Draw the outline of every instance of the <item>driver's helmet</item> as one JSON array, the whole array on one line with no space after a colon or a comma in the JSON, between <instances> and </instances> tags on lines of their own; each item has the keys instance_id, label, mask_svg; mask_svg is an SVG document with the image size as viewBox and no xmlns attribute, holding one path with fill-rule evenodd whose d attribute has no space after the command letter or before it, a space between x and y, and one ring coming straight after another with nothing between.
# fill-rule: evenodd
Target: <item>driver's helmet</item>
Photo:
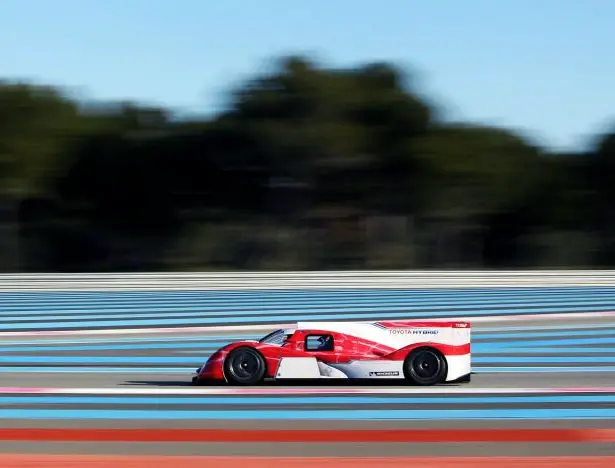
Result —
<instances>
[{"instance_id":1,"label":"driver's helmet","mask_svg":"<svg viewBox=\"0 0 615 468\"><path fill-rule=\"evenodd\" d=\"M325 336L322 336L318 338L319 345L319 349L326 349L328 346L330 339L329 341L329 337Z\"/></svg>"}]
</instances>

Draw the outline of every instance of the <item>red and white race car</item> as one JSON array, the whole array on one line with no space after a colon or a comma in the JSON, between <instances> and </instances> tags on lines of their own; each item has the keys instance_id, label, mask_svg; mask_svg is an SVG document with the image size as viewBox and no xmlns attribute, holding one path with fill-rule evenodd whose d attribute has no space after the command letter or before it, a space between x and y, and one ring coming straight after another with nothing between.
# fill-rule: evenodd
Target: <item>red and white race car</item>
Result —
<instances>
[{"instance_id":1,"label":"red and white race car","mask_svg":"<svg viewBox=\"0 0 615 468\"><path fill-rule=\"evenodd\" d=\"M268 380L325 379L401 379L411 384L427 386L447 382L469 382L471 374L471 323L458 321L448 322L388 321L371 323L357 322L300 322L293 328L276 330L259 340L246 340L228 344L213 353L192 379L194 384L203 384L216 381L239 385L253 385Z\"/></svg>"}]
</instances>

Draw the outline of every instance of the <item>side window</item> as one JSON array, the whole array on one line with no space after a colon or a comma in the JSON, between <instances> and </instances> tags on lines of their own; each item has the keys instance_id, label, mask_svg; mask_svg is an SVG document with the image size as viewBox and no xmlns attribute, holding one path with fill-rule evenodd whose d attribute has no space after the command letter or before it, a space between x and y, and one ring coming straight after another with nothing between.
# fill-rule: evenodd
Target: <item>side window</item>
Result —
<instances>
[{"instance_id":1,"label":"side window","mask_svg":"<svg viewBox=\"0 0 615 468\"><path fill-rule=\"evenodd\" d=\"M334 351L334 346L333 337L330 335L308 335L305 339L305 351Z\"/></svg>"}]
</instances>

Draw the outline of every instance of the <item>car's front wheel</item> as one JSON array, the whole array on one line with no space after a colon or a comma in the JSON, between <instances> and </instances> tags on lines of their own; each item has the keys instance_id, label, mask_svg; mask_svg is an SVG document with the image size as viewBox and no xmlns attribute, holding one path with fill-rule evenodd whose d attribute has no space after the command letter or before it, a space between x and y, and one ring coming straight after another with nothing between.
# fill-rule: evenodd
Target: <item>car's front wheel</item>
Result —
<instances>
[{"instance_id":1,"label":"car's front wheel","mask_svg":"<svg viewBox=\"0 0 615 468\"><path fill-rule=\"evenodd\" d=\"M233 350L229 353L224 362L224 373L226 378L229 383L237 385L252 385L262 382L266 373L266 363L261 353L250 347L241 347Z\"/></svg>"},{"instance_id":2,"label":"car's front wheel","mask_svg":"<svg viewBox=\"0 0 615 468\"><path fill-rule=\"evenodd\" d=\"M428 386L435 385L444 381L447 374L447 363L445 358L438 350L428 347L423 347L415 349L409 353L404 362L404 375L409 382L415 385Z\"/></svg>"}]
</instances>

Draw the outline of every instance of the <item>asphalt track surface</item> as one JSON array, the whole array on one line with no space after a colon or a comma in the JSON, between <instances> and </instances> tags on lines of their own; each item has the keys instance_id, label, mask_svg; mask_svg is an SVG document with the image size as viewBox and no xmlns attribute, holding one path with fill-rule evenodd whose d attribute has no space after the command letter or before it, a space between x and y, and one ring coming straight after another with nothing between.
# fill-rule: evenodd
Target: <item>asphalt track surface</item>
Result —
<instances>
[{"instance_id":1,"label":"asphalt track surface","mask_svg":"<svg viewBox=\"0 0 615 468\"><path fill-rule=\"evenodd\" d=\"M526 456L615 455L615 319L612 315L572 318L510 319L501 321L473 323L474 373L472 383L419 389L394 383L362 385L329 383L298 386L274 384L251 389L222 387L194 387L189 384L192 370L217 346L234 338L263 336L268 330L244 332L194 332L51 336L5 336L1 342L0 427L10 432L1 436L0 449L3 453L142 454L160 455L329 456ZM552 435L516 442L493 441L495 430L528 428L567 429L608 429L599 436ZM319 440L307 432L298 441L287 441L289 430L316 430L332 430L331 439ZM225 430L276 430L260 442L250 442L251 433L230 432L229 441L219 442ZM196 442L185 442L186 434L182 429L216 429ZM54 429L55 438L65 436L65 440L42 441L51 433L23 433L23 429ZM120 430L134 429L131 442L118 442ZM87 439L87 434L99 428L113 429L108 433ZM354 442L348 430L371 430ZM483 429L475 441L463 440L464 435ZM425 435L441 429L454 430L446 434L438 433L428 442ZM350 438L344 442L333 440L346 434ZM77 428L74 433L60 431Z\"/></svg>"}]
</instances>

